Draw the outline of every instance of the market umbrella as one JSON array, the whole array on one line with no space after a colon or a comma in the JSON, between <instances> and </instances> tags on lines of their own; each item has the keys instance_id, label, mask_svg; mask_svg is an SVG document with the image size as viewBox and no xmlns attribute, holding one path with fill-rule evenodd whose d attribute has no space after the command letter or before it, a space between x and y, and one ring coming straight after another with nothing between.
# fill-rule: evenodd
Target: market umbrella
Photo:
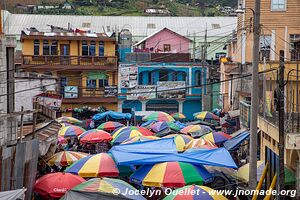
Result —
<instances>
[{"instance_id":1,"label":"market umbrella","mask_svg":"<svg viewBox=\"0 0 300 200\"><path fill-rule=\"evenodd\" d=\"M57 119L56 118L57 122L62 123L66 123L64 122L74 124L79 124L82 122L80 120L76 119L77 118L62 116L64 117L61 117Z\"/></svg>"},{"instance_id":2,"label":"market umbrella","mask_svg":"<svg viewBox=\"0 0 300 200\"><path fill-rule=\"evenodd\" d=\"M210 141L218 145L223 143L229 139L233 137L223 132L212 132L202 136L203 139Z\"/></svg>"},{"instance_id":3,"label":"market umbrella","mask_svg":"<svg viewBox=\"0 0 300 200\"><path fill-rule=\"evenodd\" d=\"M222 195L218 194L218 192L209 187L196 185L189 185L175 190L169 195L162 200L228 200Z\"/></svg>"},{"instance_id":4,"label":"market umbrella","mask_svg":"<svg viewBox=\"0 0 300 200\"><path fill-rule=\"evenodd\" d=\"M215 144L210 141L206 140L202 138L198 138L200 139L195 139L191 140L187 145L186 143L185 150L193 148L197 148L212 149L217 148Z\"/></svg>"},{"instance_id":5,"label":"market umbrella","mask_svg":"<svg viewBox=\"0 0 300 200\"><path fill-rule=\"evenodd\" d=\"M88 154L83 153L79 152L69 151L62 151L57 153L52 156L47 160L49 165L52 166L54 165L59 166L68 166L82 158L88 156Z\"/></svg>"},{"instance_id":6,"label":"market umbrella","mask_svg":"<svg viewBox=\"0 0 300 200\"><path fill-rule=\"evenodd\" d=\"M193 137L199 137L206 134L211 132L213 131L210 127L202 125L191 125L187 126L180 130L180 132L184 134L188 134L192 136Z\"/></svg>"},{"instance_id":7,"label":"market umbrella","mask_svg":"<svg viewBox=\"0 0 300 200\"><path fill-rule=\"evenodd\" d=\"M118 179L106 178L94 178L85 182L74 187L70 192L74 191L79 192L84 192L85 196L90 198L91 199L97 199L91 197L100 197L97 195L101 194L106 195L110 194L116 198L116 199L120 198L121 199L131 199L142 200L146 200L139 192L138 190L126 182L122 180ZM68 192L66 196L61 200L68 199ZM103 198L96 198L99 199L105 199L105 197ZM119 194L115 194L117 190Z\"/></svg>"},{"instance_id":8,"label":"market umbrella","mask_svg":"<svg viewBox=\"0 0 300 200\"><path fill-rule=\"evenodd\" d=\"M79 139L81 143L93 143L108 142L112 140L112 138L110 134L105 131L101 130L93 129L85 132L79 136Z\"/></svg>"},{"instance_id":9,"label":"market umbrella","mask_svg":"<svg viewBox=\"0 0 300 200\"><path fill-rule=\"evenodd\" d=\"M68 173L63 173L60 172L56 173L52 173L45 175L38 179L37 180L34 186L34 191L38 193L44 197L59 198L63 196L67 191L71 189L75 186L81 183L85 182L85 180L79 176Z\"/></svg>"},{"instance_id":10,"label":"market umbrella","mask_svg":"<svg viewBox=\"0 0 300 200\"><path fill-rule=\"evenodd\" d=\"M110 142L113 144L119 144L126 140L126 139L131 138L137 136L143 136L141 135L148 136L152 136L153 134L152 132L142 127L128 126L130 127L123 127L116 130L112 133L113 140ZM145 131L146 130L148 131Z\"/></svg>"},{"instance_id":11,"label":"market umbrella","mask_svg":"<svg viewBox=\"0 0 300 200\"><path fill-rule=\"evenodd\" d=\"M169 128L169 124L168 126L167 122L163 121L158 121L160 122L157 122L152 125L150 126L152 127L150 127L152 131L156 133L164 130Z\"/></svg>"},{"instance_id":12,"label":"market umbrella","mask_svg":"<svg viewBox=\"0 0 300 200\"><path fill-rule=\"evenodd\" d=\"M171 130L178 131L176 132L180 131L180 128L176 123L172 122L166 122Z\"/></svg>"},{"instance_id":13,"label":"market umbrella","mask_svg":"<svg viewBox=\"0 0 300 200\"><path fill-rule=\"evenodd\" d=\"M94 177L118 177L119 175L119 171L115 162L111 156L110 154L104 153L100 153L93 155L87 156L81 159L74 163L65 170L65 172L66 172L78 175L82 177L85 177L89 178Z\"/></svg>"},{"instance_id":14,"label":"market umbrella","mask_svg":"<svg viewBox=\"0 0 300 200\"><path fill-rule=\"evenodd\" d=\"M246 183L249 182L249 162L238 169L237 172L233 173L232 176ZM296 179L295 174L293 171L286 167L285 167L284 171L285 175L285 185L292 185L296 183ZM261 160L260 160L258 161L257 162L257 181L259 181L265 167L265 161Z\"/></svg>"},{"instance_id":15,"label":"market umbrella","mask_svg":"<svg viewBox=\"0 0 300 200\"><path fill-rule=\"evenodd\" d=\"M164 112L154 112L144 117L143 118L144 121L154 120L161 121L166 121L171 122L175 121L173 117L168 114Z\"/></svg>"},{"instance_id":16,"label":"market umbrella","mask_svg":"<svg viewBox=\"0 0 300 200\"><path fill-rule=\"evenodd\" d=\"M61 144L66 144L67 142L67 141L64 137L60 136L58 136L58 143Z\"/></svg>"},{"instance_id":17,"label":"market umbrella","mask_svg":"<svg viewBox=\"0 0 300 200\"><path fill-rule=\"evenodd\" d=\"M186 119L186 116L184 114L180 113L174 113L170 115L172 116L172 117L177 120L184 119Z\"/></svg>"},{"instance_id":18,"label":"market umbrella","mask_svg":"<svg viewBox=\"0 0 300 200\"><path fill-rule=\"evenodd\" d=\"M67 126L63 127L59 130L59 136L66 137L64 138L71 137L77 137L81 135L81 134L85 132L85 129L82 128L78 126L72 125L71 126Z\"/></svg>"},{"instance_id":19,"label":"market umbrella","mask_svg":"<svg viewBox=\"0 0 300 200\"><path fill-rule=\"evenodd\" d=\"M109 122L105 122L98 126L97 129L100 130L110 131L114 131L114 130L124 126L124 125L118 122L108 121Z\"/></svg>"},{"instance_id":20,"label":"market umbrella","mask_svg":"<svg viewBox=\"0 0 300 200\"><path fill-rule=\"evenodd\" d=\"M201 111L203 112L194 113L194 115L193 115L196 119L205 120L220 120L220 118L216 115L210 112L206 111Z\"/></svg>"},{"instance_id":21,"label":"market umbrella","mask_svg":"<svg viewBox=\"0 0 300 200\"><path fill-rule=\"evenodd\" d=\"M212 181L212 176L203 166L199 165L195 165L187 163L181 162L166 162L152 165L143 165L133 173L130 177L130 182L145 186L154 187L182 187L186 185L193 184L199 184L201 185L206 182Z\"/></svg>"},{"instance_id":22,"label":"market umbrella","mask_svg":"<svg viewBox=\"0 0 300 200\"><path fill-rule=\"evenodd\" d=\"M73 124L66 122L62 122L60 123L62 127L64 127L73 125Z\"/></svg>"},{"instance_id":23,"label":"market umbrella","mask_svg":"<svg viewBox=\"0 0 300 200\"><path fill-rule=\"evenodd\" d=\"M129 138L122 142L122 144L127 144L137 142L142 142L152 140L160 139L159 137L153 136L142 136L138 135L140 136L134 136L136 137Z\"/></svg>"},{"instance_id":24,"label":"market umbrella","mask_svg":"<svg viewBox=\"0 0 300 200\"><path fill-rule=\"evenodd\" d=\"M148 128L152 127L150 126L158 121L154 120L150 120L148 121L147 121L141 124L140 127Z\"/></svg>"},{"instance_id":25,"label":"market umbrella","mask_svg":"<svg viewBox=\"0 0 300 200\"><path fill-rule=\"evenodd\" d=\"M187 135L175 134L170 134L172 135L168 135L162 138L174 138L174 141L176 145L177 150L180 152L184 151L185 149L185 145L189 143L189 142L194 139L193 138Z\"/></svg>"}]
</instances>

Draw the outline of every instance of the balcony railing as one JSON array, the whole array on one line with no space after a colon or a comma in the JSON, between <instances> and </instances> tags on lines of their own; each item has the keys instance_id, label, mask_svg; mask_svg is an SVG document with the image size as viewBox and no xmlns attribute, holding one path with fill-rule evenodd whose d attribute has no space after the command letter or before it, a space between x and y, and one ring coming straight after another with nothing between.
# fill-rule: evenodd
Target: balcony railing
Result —
<instances>
[{"instance_id":1,"label":"balcony railing","mask_svg":"<svg viewBox=\"0 0 300 200\"><path fill-rule=\"evenodd\" d=\"M115 56L105 56L101 57L97 56L69 56L49 55L41 55L37 56L29 55L23 55L22 57L22 61L23 65L43 65L45 64L53 66L58 65L65 65L76 66L81 65L88 66L117 66L117 57Z\"/></svg>"},{"instance_id":2,"label":"balcony railing","mask_svg":"<svg viewBox=\"0 0 300 200\"><path fill-rule=\"evenodd\" d=\"M86 88L78 89L78 92L64 92L64 99L72 99L91 98L96 98L94 99L101 98L117 98L118 95L117 86L106 86L103 88Z\"/></svg>"}]
</instances>

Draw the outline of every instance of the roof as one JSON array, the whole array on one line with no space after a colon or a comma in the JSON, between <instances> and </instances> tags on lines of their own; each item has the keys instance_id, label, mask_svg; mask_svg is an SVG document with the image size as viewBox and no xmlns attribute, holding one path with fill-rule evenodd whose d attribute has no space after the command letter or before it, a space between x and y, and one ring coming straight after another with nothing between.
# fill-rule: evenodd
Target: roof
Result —
<instances>
[{"instance_id":1,"label":"roof","mask_svg":"<svg viewBox=\"0 0 300 200\"><path fill-rule=\"evenodd\" d=\"M145 37L165 27L185 36L190 36L192 37L195 32L195 36L204 36L206 27L208 30L208 36L224 36L229 34L232 30L236 29L237 17L173 17L167 16L163 17L155 16L97 16L48 15L18 14L12 14L5 10L4 21L4 31L8 34L20 35L22 30L33 26L42 32L50 32L50 27L46 24L64 27L68 27L69 22L72 28L86 28L87 24L91 30L97 32L103 32L103 28L117 29L120 30L125 28L129 29L133 36ZM212 24L220 24L220 29L213 29Z\"/></svg>"},{"instance_id":2,"label":"roof","mask_svg":"<svg viewBox=\"0 0 300 200\"><path fill-rule=\"evenodd\" d=\"M55 39L65 39L63 38L70 40L84 40L82 39L89 40L106 40L115 41L115 38L110 38L104 33L85 33L67 32L42 32L26 31L22 31L21 38L22 39L38 39L36 38L42 39L52 37Z\"/></svg>"},{"instance_id":3,"label":"roof","mask_svg":"<svg viewBox=\"0 0 300 200\"><path fill-rule=\"evenodd\" d=\"M176 36L181 37L189 41L191 41L190 39L173 31L165 27L166 28L163 28L159 30L154 32L137 43L134 45L137 46L142 43L149 39L150 38L161 32L165 30L171 32L173 34L178 35Z\"/></svg>"}]
</instances>

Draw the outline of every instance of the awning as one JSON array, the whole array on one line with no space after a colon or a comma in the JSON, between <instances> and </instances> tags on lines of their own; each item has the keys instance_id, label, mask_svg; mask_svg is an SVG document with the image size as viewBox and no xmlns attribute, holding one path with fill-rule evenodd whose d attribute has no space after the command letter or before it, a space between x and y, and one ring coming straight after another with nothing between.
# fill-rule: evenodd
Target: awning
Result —
<instances>
[{"instance_id":1,"label":"awning","mask_svg":"<svg viewBox=\"0 0 300 200\"><path fill-rule=\"evenodd\" d=\"M130 113L123 113L111 111L105 111L107 112L99 113L93 116L92 120L95 121L105 119L123 120L130 120L132 116Z\"/></svg>"},{"instance_id":2,"label":"awning","mask_svg":"<svg viewBox=\"0 0 300 200\"><path fill-rule=\"evenodd\" d=\"M228 140L223 144L225 148L229 151L237 149L239 146L241 144L247 139L249 138L250 134L248 131L245 131L236 136Z\"/></svg>"},{"instance_id":3,"label":"awning","mask_svg":"<svg viewBox=\"0 0 300 200\"><path fill-rule=\"evenodd\" d=\"M99 79L108 79L108 75L104 72L88 72L88 79L94 80Z\"/></svg>"},{"instance_id":4,"label":"awning","mask_svg":"<svg viewBox=\"0 0 300 200\"><path fill-rule=\"evenodd\" d=\"M25 188L21 189L6 191L0 192L0 199L3 200L14 200L18 199L20 200L25 199L25 193L27 189Z\"/></svg>"}]
</instances>

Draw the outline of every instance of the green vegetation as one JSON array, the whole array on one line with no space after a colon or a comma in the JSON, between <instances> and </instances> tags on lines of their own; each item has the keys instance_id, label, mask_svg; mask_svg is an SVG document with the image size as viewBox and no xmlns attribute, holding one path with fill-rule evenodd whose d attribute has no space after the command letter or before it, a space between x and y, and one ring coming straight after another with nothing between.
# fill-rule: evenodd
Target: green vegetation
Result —
<instances>
[{"instance_id":1,"label":"green vegetation","mask_svg":"<svg viewBox=\"0 0 300 200\"><path fill-rule=\"evenodd\" d=\"M76 8L72 10L63 9L62 7L58 9L40 9L34 12L40 14L64 14L87 15L113 15L118 16L122 15L131 16L139 16L148 15L143 11L148 8L154 8L158 9L168 10L170 16L218 16L222 15L217 8L219 6L236 6L238 0L67 0L67 2L72 4Z\"/></svg>"}]
</instances>

